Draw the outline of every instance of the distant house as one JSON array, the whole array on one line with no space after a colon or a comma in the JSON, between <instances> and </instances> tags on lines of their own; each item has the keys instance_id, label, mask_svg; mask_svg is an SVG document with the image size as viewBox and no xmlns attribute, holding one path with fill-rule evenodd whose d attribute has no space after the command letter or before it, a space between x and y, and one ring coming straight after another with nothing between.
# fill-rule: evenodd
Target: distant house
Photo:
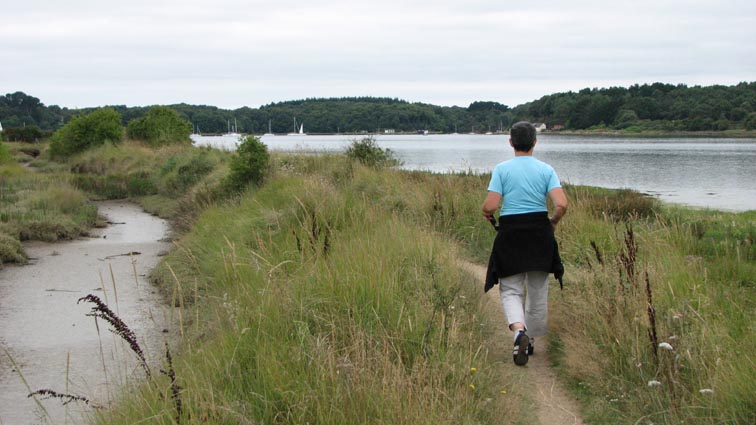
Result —
<instances>
[{"instance_id":1,"label":"distant house","mask_svg":"<svg viewBox=\"0 0 756 425\"><path fill-rule=\"evenodd\" d=\"M534 126L537 132L540 132L547 129L545 123L533 123Z\"/></svg>"},{"instance_id":2,"label":"distant house","mask_svg":"<svg viewBox=\"0 0 756 425\"><path fill-rule=\"evenodd\" d=\"M557 124L553 126L552 129L554 131L564 130L565 126L560 124Z\"/></svg>"},{"instance_id":3,"label":"distant house","mask_svg":"<svg viewBox=\"0 0 756 425\"><path fill-rule=\"evenodd\" d=\"M395 134L395 129L385 129L384 132L384 134Z\"/></svg>"}]
</instances>

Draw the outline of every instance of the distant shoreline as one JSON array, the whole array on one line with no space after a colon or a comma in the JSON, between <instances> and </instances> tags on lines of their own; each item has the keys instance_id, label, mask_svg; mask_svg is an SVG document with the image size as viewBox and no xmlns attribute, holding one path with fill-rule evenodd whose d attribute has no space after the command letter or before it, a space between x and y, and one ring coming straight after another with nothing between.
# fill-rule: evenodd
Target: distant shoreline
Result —
<instances>
[{"instance_id":1,"label":"distant shoreline","mask_svg":"<svg viewBox=\"0 0 756 425\"><path fill-rule=\"evenodd\" d=\"M559 130L557 131L547 130L540 133L541 134L575 136L623 137L628 138L674 138L678 137L695 138L756 138L756 131L738 130L714 131L642 131L638 132L634 131L631 132L619 130Z\"/></svg>"},{"instance_id":2,"label":"distant shoreline","mask_svg":"<svg viewBox=\"0 0 756 425\"><path fill-rule=\"evenodd\" d=\"M602 137L643 138L676 138L680 137L691 138L756 138L756 131L738 130L714 131L649 131L631 132L619 130L545 130L537 134L544 135L553 135L589 137L593 136ZM495 132L490 134L482 133L446 133L429 131L426 135L415 132L404 132L384 133L378 132L356 133L310 133L294 136L347 136L360 137L383 136L412 136L435 135L445 135L508 136L509 132ZM226 135L219 133L204 133L198 135L204 137L220 137ZM270 134L241 134L238 136L253 136L257 137L270 136ZM286 133L274 133L273 136L291 136Z\"/></svg>"}]
</instances>

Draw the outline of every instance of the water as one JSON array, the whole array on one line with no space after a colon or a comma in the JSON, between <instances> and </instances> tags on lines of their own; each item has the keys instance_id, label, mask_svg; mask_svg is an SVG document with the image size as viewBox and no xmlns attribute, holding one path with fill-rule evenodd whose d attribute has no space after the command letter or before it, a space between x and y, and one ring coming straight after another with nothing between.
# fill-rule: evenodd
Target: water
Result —
<instances>
[{"instance_id":1,"label":"water","mask_svg":"<svg viewBox=\"0 0 756 425\"><path fill-rule=\"evenodd\" d=\"M574 184L613 188L627 188L650 194L664 201L692 206L732 211L756 210L756 139L690 138L621 138L590 136L566 136L539 134L535 156L553 166L562 181ZM506 135L460 135L380 135L375 137L380 146L391 149L403 163L402 168L438 172L471 171L477 173L489 173L497 163L514 157ZM262 141L272 150L334 152L343 151L351 141L362 136L348 135L325 136L262 136ZM234 149L237 142L235 138L193 136L196 144Z\"/></svg>"},{"instance_id":2,"label":"water","mask_svg":"<svg viewBox=\"0 0 756 425\"><path fill-rule=\"evenodd\" d=\"M144 379L144 374L136 361L136 357L119 337L108 331L109 325L100 320L98 331L93 318L87 316L93 304L76 302L87 294L95 294L108 304L135 333L150 364L160 364L164 352L163 341L169 334L162 331L170 327L168 317L170 310L145 276L159 260L157 254L170 248L170 243L157 241L165 236L168 229L167 222L144 212L137 205L116 201L109 201L98 204L99 212L115 224L103 229L92 229L97 236L63 243L25 242L25 249L31 258L30 265L8 266L0 272L0 414L0 424L86 423L85 417L92 412L84 403L76 402L64 406L59 399L41 400L47 415L27 395L32 390L48 389L86 397L100 406L106 406L117 397L119 388L131 379ZM5 354L6 350L13 358L19 370L14 368ZM121 254L139 251L133 256Z\"/></svg>"}]
</instances>

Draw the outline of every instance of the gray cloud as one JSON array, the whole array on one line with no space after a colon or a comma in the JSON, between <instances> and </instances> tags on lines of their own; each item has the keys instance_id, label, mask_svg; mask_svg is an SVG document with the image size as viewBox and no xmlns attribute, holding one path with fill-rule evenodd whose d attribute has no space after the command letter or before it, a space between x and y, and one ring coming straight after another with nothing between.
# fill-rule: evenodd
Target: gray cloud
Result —
<instances>
[{"instance_id":1,"label":"gray cloud","mask_svg":"<svg viewBox=\"0 0 756 425\"><path fill-rule=\"evenodd\" d=\"M455 1L443 0L326 1L322 0L248 1L66 1L33 0L4 8L0 39L3 62L0 72L0 92L22 90L48 103L74 107L108 104L138 105L180 102L212 104L223 107L256 106L274 101L317 96L390 96L431 103L465 105L474 100L497 100L513 106L556 91L658 81L693 84L729 84L756 79L756 5L747 0L709 1L639 1L621 4L582 0L569 2L550 0L521 4L492 0Z\"/></svg>"}]
</instances>

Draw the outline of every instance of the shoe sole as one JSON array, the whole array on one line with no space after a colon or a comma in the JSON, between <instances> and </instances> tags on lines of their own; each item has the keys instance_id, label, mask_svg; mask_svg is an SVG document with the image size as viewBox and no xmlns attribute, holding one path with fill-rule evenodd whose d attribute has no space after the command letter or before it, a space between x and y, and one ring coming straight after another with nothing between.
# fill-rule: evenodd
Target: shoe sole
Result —
<instances>
[{"instance_id":1,"label":"shoe sole","mask_svg":"<svg viewBox=\"0 0 756 425\"><path fill-rule=\"evenodd\" d=\"M524 333L518 336L515 347L513 350L514 363L519 366L523 366L527 364L528 360L528 353L529 337Z\"/></svg>"}]
</instances>

